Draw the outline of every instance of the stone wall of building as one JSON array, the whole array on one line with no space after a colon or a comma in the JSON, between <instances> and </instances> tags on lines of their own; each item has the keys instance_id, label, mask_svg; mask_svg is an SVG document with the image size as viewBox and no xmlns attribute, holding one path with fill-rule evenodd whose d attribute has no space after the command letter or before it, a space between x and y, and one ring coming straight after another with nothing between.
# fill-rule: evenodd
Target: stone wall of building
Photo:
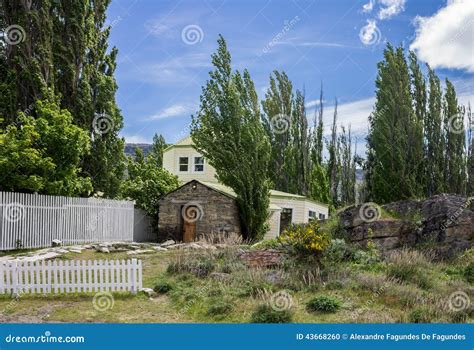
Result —
<instances>
[{"instance_id":1,"label":"stone wall of building","mask_svg":"<svg viewBox=\"0 0 474 350\"><path fill-rule=\"evenodd\" d=\"M168 194L159 200L159 240L174 239L172 240L181 241L183 236L183 209L193 205L197 208L196 233L196 238L209 235L241 234L239 212L236 200L228 196L206 186L196 181L191 181L175 191Z\"/></svg>"}]
</instances>

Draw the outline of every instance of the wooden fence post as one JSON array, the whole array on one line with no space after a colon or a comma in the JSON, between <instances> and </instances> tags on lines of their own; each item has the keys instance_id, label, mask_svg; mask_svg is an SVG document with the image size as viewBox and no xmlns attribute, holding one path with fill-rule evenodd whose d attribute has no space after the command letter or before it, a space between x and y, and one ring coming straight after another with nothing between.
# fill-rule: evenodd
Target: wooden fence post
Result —
<instances>
[{"instance_id":1,"label":"wooden fence post","mask_svg":"<svg viewBox=\"0 0 474 350\"><path fill-rule=\"evenodd\" d=\"M17 297L18 295L18 263L16 260L9 266L11 266L12 278L12 295L13 297Z\"/></svg>"},{"instance_id":2,"label":"wooden fence post","mask_svg":"<svg viewBox=\"0 0 474 350\"><path fill-rule=\"evenodd\" d=\"M131 263L131 280L132 278L131 285L131 291L133 295L136 295L137 293L137 275L136 271L137 267L137 260L136 258L132 258Z\"/></svg>"}]
</instances>

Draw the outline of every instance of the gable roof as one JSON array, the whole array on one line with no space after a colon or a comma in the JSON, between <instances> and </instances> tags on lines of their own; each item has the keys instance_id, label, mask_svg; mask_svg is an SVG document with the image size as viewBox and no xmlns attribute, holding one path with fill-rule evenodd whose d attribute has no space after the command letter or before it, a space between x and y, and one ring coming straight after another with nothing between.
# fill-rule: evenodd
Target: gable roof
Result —
<instances>
[{"instance_id":1,"label":"gable roof","mask_svg":"<svg viewBox=\"0 0 474 350\"><path fill-rule=\"evenodd\" d=\"M163 150L163 152L169 151L170 150L176 147L193 147L193 143L192 139L190 135L187 136L179 140L175 143L170 145Z\"/></svg>"}]
</instances>

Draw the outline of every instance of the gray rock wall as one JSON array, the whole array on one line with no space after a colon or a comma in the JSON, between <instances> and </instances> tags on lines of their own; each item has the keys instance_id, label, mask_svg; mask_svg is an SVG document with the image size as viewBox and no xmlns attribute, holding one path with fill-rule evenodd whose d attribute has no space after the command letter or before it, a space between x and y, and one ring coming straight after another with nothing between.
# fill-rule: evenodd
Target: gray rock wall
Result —
<instances>
[{"instance_id":1,"label":"gray rock wall","mask_svg":"<svg viewBox=\"0 0 474 350\"><path fill-rule=\"evenodd\" d=\"M236 201L232 198L205 186L196 181L192 181L175 191L170 193L159 200L159 220L158 228L160 241L170 239L181 241L183 234L183 206L195 205L198 209L198 220L196 220L196 238L206 235L214 235L241 234L239 213Z\"/></svg>"}]
</instances>

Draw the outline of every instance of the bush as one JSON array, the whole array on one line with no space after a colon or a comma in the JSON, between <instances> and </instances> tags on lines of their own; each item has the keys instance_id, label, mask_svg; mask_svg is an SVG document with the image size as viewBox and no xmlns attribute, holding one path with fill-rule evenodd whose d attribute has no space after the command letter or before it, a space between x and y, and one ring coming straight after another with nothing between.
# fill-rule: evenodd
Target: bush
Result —
<instances>
[{"instance_id":1,"label":"bush","mask_svg":"<svg viewBox=\"0 0 474 350\"><path fill-rule=\"evenodd\" d=\"M337 299L333 297L324 295L322 296L316 297L310 300L307 304L307 310L311 312L324 312L328 313L335 312L340 308L341 304L341 302Z\"/></svg>"},{"instance_id":2,"label":"bush","mask_svg":"<svg viewBox=\"0 0 474 350\"><path fill-rule=\"evenodd\" d=\"M317 256L329 246L330 242L330 236L321 230L317 221L313 220L306 224L292 224L278 238L281 244L292 248L293 252L301 256L315 255Z\"/></svg>"},{"instance_id":3,"label":"bush","mask_svg":"<svg viewBox=\"0 0 474 350\"><path fill-rule=\"evenodd\" d=\"M464 277L468 283L474 283L474 262L470 262L465 268L463 272Z\"/></svg>"},{"instance_id":4,"label":"bush","mask_svg":"<svg viewBox=\"0 0 474 350\"><path fill-rule=\"evenodd\" d=\"M431 280L429 270L430 265L424 256L424 255L416 251L405 251L407 250L395 253L389 258L390 263L387 269L387 275L401 282L412 282L424 289L429 289L433 287L433 281ZM425 268L425 270L421 269Z\"/></svg>"},{"instance_id":5,"label":"bush","mask_svg":"<svg viewBox=\"0 0 474 350\"><path fill-rule=\"evenodd\" d=\"M154 288L154 291L159 294L165 294L172 290L173 288L171 284L165 281L161 281L156 284Z\"/></svg>"},{"instance_id":6,"label":"bush","mask_svg":"<svg viewBox=\"0 0 474 350\"><path fill-rule=\"evenodd\" d=\"M218 300L220 301L215 301L207 310L207 315L210 316L224 316L228 314L234 309L234 305L230 302L223 300Z\"/></svg>"},{"instance_id":7,"label":"bush","mask_svg":"<svg viewBox=\"0 0 474 350\"><path fill-rule=\"evenodd\" d=\"M251 323L288 323L292 321L292 317L291 313L287 310L279 311L274 310L273 308L268 305L264 304L257 307L253 313L251 319Z\"/></svg>"},{"instance_id":8,"label":"bush","mask_svg":"<svg viewBox=\"0 0 474 350\"><path fill-rule=\"evenodd\" d=\"M410 312L409 317L409 322L412 323L431 323L431 322L434 318L434 312L429 308L425 306L421 306L414 309Z\"/></svg>"},{"instance_id":9,"label":"bush","mask_svg":"<svg viewBox=\"0 0 474 350\"><path fill-rule=\"evenodd\" d=\"M329 262L341 262L350 257L351 257L352 253L350 248L346 242L342 239L332 239L329 245L324 254L324 258Z\"/></svg>"}]
</instances>

